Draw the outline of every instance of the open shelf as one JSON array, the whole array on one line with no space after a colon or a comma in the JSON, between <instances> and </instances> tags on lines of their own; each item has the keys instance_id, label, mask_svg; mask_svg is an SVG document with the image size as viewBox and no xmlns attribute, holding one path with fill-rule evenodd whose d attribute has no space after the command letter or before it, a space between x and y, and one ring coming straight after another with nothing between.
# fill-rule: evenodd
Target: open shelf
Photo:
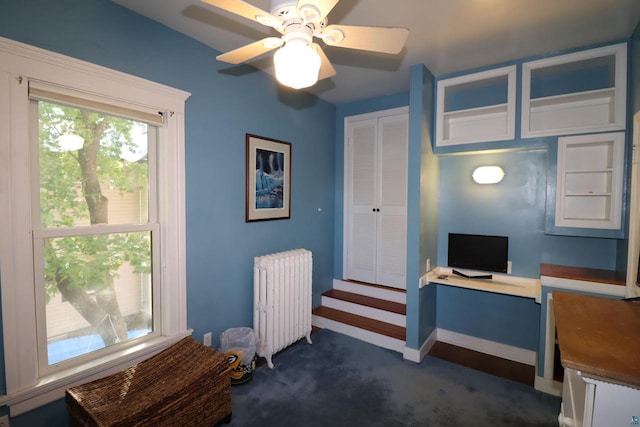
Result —
<instances>
[{"instance_id":1,"label":"open shelf","mask_svg":"<svg viewBox=\"0 0 640 427\"><path fill-rule=\"evenodd\" d=\"M621 130L625 129L626 111L626 74L627 68L626 43L614 45L523 63L521 133L523 138L587 132Z\"/></svg>"},{"instance_id":2,"label":"open shelf","mask_svg":"<svg viewBox=\"0 0 640 427\"><path fill-rule=\"evenodd\" d=\"M516 70L515 65L438 81L437 107L436 146L443 146L513 139L515 134L515 90Z\"/></svg>"},{"instance_id":3,"label":"open shelf","mask_svg":"<svg viewBox=\"0 0 640 427\"><path fill-rule=\"evenodd\" d=\"M591 129L596 130L604 126L609 126L615 122L615 107L614 103L615 97L615 88L608 88L599 90L563 95L532 99L530 105L530 114L529 129L533 132L544 132L557 130L570 132L577 131L587 131Z\"/></svg>"},{"instance_id":4,"label":"open shelf","mask_svg":"<svg viewBox=\"0 0 640 427\"><path fill-rule=\"evenodd\" d=\"M445 140L452 144L456 141L467 141L472 138L476 138L480 140L493 137L499 134L507 135L507 117L508 111L507 104L496 105L498 106L483 107L449 112L444 114L443 123L444 127L443 131Z\"/></svg>"},{"instance_id":5,"label":"open shelf","mask_svg":"<svg viewBox=\"0 0 640 427\"><path fill-rule=\"evenodd\" d=\"M585 135L559 138L558 149L556 206L555 226L584 228L617 229L621 227L622 180L624 161L624 133Z\"/></svg>"}]
</instances>

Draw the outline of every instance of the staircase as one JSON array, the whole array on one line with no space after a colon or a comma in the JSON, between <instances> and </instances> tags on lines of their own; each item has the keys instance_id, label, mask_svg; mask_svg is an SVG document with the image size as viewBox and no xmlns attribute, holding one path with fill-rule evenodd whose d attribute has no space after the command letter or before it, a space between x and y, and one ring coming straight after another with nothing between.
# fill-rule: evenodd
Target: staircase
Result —
<instances>
[{"instance_id":1,"label":"staircase","mask_svg":"<svg viewBox=\"0 0 640 427\"><path fill-rule=\"evenodd\" d=\"M315 308L312 313L313 326L338 332L394 351L403 352L406 342L406 292L402 290L358 282L339 280L334 280L333 289L323 293L320 307Z\"/></svg>"}]
</instances>

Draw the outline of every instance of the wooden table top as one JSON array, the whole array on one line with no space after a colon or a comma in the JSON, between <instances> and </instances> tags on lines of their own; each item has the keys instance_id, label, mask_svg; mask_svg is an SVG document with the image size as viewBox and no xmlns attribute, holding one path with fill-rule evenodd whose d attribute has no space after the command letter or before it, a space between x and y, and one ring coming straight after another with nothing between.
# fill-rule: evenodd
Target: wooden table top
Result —
<instances>
[{"instance_id":1,"label":"wooden table top","mask_svg":"<svg viewBox=\"0 0 640 427\"><path fill-rule=\"evenodd\" d=\"M634 302L559 291L553 291L553 305L560 348L562 366L581 371L587 376L607 380L640 388L640 301Z\"/></svg>"},{"instance_id":2,"label":"wooden table top","mask_svg":"<svg viewBox=\"0 0 640 427\"><path fill-rule=\"evenodd\" d=\"M622 286L626 286L626 273L625 273L608 270L578 267L550 264L544 264L540 264L540 272L542 276L547 276L568 279L602 283Z\"/></svg>"}]
</instances>

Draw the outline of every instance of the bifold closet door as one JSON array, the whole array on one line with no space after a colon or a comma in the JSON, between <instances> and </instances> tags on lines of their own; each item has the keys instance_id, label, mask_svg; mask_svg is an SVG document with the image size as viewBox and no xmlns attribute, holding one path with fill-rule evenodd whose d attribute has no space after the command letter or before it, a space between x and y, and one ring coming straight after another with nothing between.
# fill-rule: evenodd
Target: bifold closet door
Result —
<instances>
[{"instance_id":1,"label":"bifold closet door","mask_svg":"<svg viewBox=\"0 0 640 427\"><path fill-rule=\"evenodd\" d=\"M406 225L408 134L408 120L406 114L402 114L351 123L348 130L347 155L349 166L346 182L347 186L348 231L347 254L347 275L349 279L401 288L406 288Z\"/></svg>"},{"instance_id":2,"label":"bifold closet door","mask_svg":"<svg viewBox=\"0 0 640 427\"><path fill-rule=\"evenodd\" d=\"M376 243L377 233L376 228L377 216L376 212L377 184L377 119L373 119L352 123L349 130L347 143L350 170L348 174L347 192L349 215L347 251L348 266L347 271L348 279L372 283L376 283Z\"/></svg>"}]
</instances>

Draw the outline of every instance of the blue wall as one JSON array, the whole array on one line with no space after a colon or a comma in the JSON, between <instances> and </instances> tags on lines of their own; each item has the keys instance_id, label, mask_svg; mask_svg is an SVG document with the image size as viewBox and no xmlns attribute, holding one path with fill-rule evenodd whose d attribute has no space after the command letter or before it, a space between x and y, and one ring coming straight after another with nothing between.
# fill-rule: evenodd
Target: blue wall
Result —
<instances>
[{"instance_id":1,"label":"blue wall","mask_svg":"<svg viewBox=\"0 0 640 427\"><path fill-rule=\"evenodd\" d=\"M408 187L409 201L408 205L407 268L407 346L414 349L419 349L436 327L436 290L434 286L429 286L419 289L417 285L420 276L426 273L425 260L430 258L435 265L437 254L438 205L439 166L437 156L433 154L432 141L435 118L434 111L435 79L432 73L422 64L411 66L409 129L409 178Z\"/></svg>"},{"instance_id":2,"label":"blue wall","mask_svg":"<svg viewBox=\"0 0 640 427\"><path fill-rule=\"evenodd\" d=\"M438 285L437 294L437 324L439 328L464 334L520 348L537 351L539 342L539 327L540 305L532 299L466 289L443 285Z\"/></svg>"},{"instance_id":3,"label":"blue wall","mask_svg":"<svg viewBox=\"0 0 640 427\"><path fill-rule=\"evenodd\" d=\"M440 182L438 244L438 265L447 266L448 233L459 233L509 236L509 259L512 263L512 275L535 278L539 276L540 256L544 239L547 152L544 148L488 154L484 153L440 156ZM540 306L530 299L443 286L437 286L437 324L439 328L535 351L538 345ZM476 166L496 165L503 168L506 177L499 183L492 185L480 185L473 182L471 175Z\"/></svg>"},{"instance_id":4,"label":"blue wall","mask_svg":"<svg viewBox=\"0 0 640 427\"><path fill-rule=\"evenodd\" d=\"M433 77L423 66L412 66L411 92L335 106L308 95L281 90L271 77L246 66L229 66L215 61L216 51L106 0L3 1L0 17L0 35L192 92L186 108L188 323L199 340L205 332L212 331L217 345L219 333L230 327L252 324L252 261L254 256L295 247L306 247L314 252L314 305L318 305L320 294L331 287L331 279L342 277L342 236L344 152L344 117L411 104L410 189L412 197L409 228L419 228L419 236L410 236L408 266L412 280L424 272L424 259L431 256L433 265L446 265L446 237L449 231L509 235L514 275L538 278L540 261L613 269L622 246L617 240L544 235L545 191L549 189L549 141L527 141L539 147L524 149L520 138L505 145L519 150L500 153L434 156L430 146L433 130ZM440 327L529 349L536 349L540 308L531 300L446 287L428 286L421 291L409 290L408 346L418 348L436 323ZM245 132L292 142L292 211L291 220L244 223ZM58 426L67 413L63 401L59 401L11 420L12 426ZM470 180L473 167L480 164L502 164L507 175L498 186L479 187ZM640 52L636 42L632 47L633 80L640 78ZM634 112L640 109L638 84L632 88ZM505 147L503 142L478 145L483 149ZM514 323L503 316L510 313L519 319Z\"/></svg>"},{"instance_id":5,"label":"blue wall","mask_svg":"<svg viewBox=\"0 0 640 427\"><path fill-rule=\"evenodd\" d=\"M512 273L517 276L530 277L539 277L540 254L544 230L547 152L541 149L522 151L514 151L501 153L445 156L440 157L440 176L438 265L447 266L448 233L459 233L509 236L509 258L513 264ZM480 185L473 182L471 175L475 168L488 165L496 165L502 167L506 175L500 183L492 185Z\"/></svg>"},{"instance_id":6,"label":"blue wall","mask_svg":"<svg viewBox=\"0 0 640 427\"><path fill-rule=\"evenodd\" d=\"M0 17L0 36L16 40L98 64L191 92L186 108L187 306L188 327L194 328L194 337L200 340L205 332L213 332L215 346L219 346L218 335L229 327L253 325L253 256L300 247L310 249L314 255L314 305L319 305L320 293L332 286L333 270L335 171L336 151L335 106L311 96L287 91L278 87L271 76L245 66L233 67L216 61L217 52L195 41L106 0L32 0L28 2L2 2ZM291 220L245 223L245 133L252 133L292 143L292 179ZM67 416L64 404L60 401L11 420L12 427L58 425Z\"/></svg>"}]
</instances>

